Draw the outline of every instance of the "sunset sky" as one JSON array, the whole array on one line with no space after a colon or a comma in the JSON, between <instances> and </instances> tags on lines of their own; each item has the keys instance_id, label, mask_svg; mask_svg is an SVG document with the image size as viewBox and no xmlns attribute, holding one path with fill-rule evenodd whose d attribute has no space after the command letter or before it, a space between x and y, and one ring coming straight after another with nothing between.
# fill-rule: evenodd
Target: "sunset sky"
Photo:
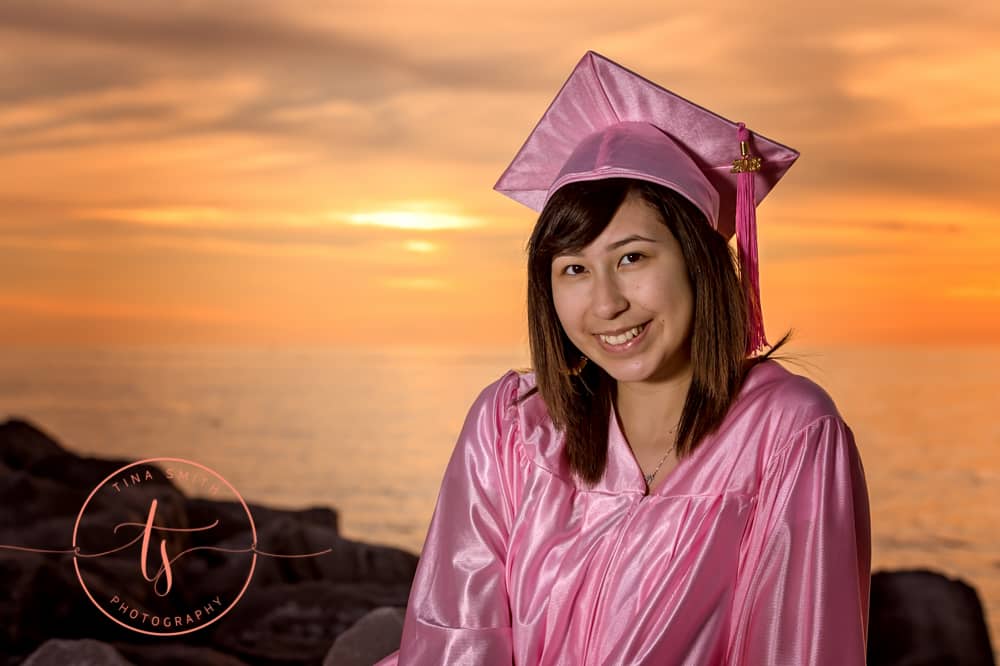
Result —
<instances>
[{"instance_id":1,"label":"sunset sky","mask_svg":"<svg viewBox=\"0 0 1000 666\"><path fill-rule=\"evenodd\" d=\"M535 214L491 190L492 186L583 53L590 48L727 117L801 151L802 157L758 211L765 318L772 339L791 326L804 344L999 344L1000 332L1000 2L694 2L526 2L216 1L4 1L0 16L0 344L311 344L520 345L525 341L524 248Z\"/></svg>"}]
</instances>

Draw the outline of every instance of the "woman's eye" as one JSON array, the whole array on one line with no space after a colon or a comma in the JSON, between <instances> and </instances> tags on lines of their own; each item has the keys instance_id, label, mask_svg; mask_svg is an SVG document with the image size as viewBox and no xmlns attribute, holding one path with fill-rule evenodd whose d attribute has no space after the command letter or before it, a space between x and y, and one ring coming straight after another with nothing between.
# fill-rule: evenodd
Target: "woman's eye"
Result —
<instances>
[{"instance_id":1,"label":"woman's eye","mask_svg":"<svg viewBox=\"0 0 1000 666\"><path fill-rule=\"evenodd\" d=\"M583 272L583 267L579 265L567 265L562 272L568 275L577 275Z\"/></svg>"},{"instance_id":2,"label":"woman's eye","mask_svg":"<svg viewBox=\"0 0 1000 666\"><path fill-rule=\"evenodd\" d=\"M635 252L629 253L623 256L619 264L630 264L634 263L644 256L640 253Z\"/></svg>"}]
</instances>

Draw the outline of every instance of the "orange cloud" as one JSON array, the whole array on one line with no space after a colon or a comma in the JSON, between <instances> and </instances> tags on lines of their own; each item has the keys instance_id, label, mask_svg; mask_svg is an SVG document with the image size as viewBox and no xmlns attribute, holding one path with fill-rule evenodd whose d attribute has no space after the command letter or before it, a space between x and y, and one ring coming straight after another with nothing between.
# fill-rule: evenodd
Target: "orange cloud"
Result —
<instances>
[{"instance_id":1,"label":"orange cloud","mask_svg":"<svg viewBox=\"0 0 1000 666\"><path fill-rule=\"evenodd\" d=\"M0 309L13 324L0 333L6 343L96 341L334 342L429 343L464 340L519 344L524 338L524 247L535 216L490 188L583 50L593 48L693 99L802 150L803 158L760 209L762 276L769 329L795 325L807 341L1000 341L995 312L998 207L1000 145L991 138L1000 119L1000 98L990 75L1000 64L996 10L956 11L953 4L869 4L846 14L838 3L781 3L765 12L748 13L732 3L665 12L661 3L639 2L626 11L596 2L565 7L523 3L480 21L482 8L453 3L396 3L392 12L373 11L370 3L347 2L325 8L300 0L245 5L227 0L179 12L173 3L58 2L0 4L5 42L19 59L0 65L0 167L7 176L0 183Z\"/></svg>"}]
</instances>

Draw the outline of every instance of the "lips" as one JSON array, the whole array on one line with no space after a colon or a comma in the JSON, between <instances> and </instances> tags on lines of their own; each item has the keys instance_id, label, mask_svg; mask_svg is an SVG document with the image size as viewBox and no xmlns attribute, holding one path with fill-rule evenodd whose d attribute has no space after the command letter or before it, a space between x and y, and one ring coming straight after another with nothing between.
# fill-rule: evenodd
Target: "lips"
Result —
<instances>
[{"instance_id":1,"label":"lips","mask_svg":"<svg viewBox=\"0 0 1000 666\"><path fill-rule=\"evenodd\" d=\"M613 353L626 351L632 349L644 339L647 330L649 322L627 329L625 329L616 335L600 334L595 334L600 344L605 350Z\"/></svg>"},{"instance_id":2,"label":"lips","mask_svg":"<svg viewBox=\"0 0 1000 666\"><path fill-rule=\"evenodd\" d=\"M645 323L641 323L636 325L613 330L614 331L605 331L594 334L597 335L601 335L611 337L621 335L633 329L640 328L645 325Z\"/></svg>"}]
</instances>

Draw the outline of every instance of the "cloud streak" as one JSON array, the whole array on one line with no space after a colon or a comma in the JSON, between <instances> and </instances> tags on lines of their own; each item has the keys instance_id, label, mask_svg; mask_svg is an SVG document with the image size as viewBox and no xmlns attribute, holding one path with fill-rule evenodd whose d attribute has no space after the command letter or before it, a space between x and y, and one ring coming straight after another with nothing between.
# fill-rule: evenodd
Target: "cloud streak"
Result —
<instances>
[{"instance_id":1,"label":"cloud streak","mask_svg":"<svg viewBox=\"0 0 1000 666\"><path fill-rule=\"evenodd\" d=\"M316 294L318 266L335 265L337 280L376 270L371 289L401 289L446 314L462 309L447 285L498 283L498 312L520 311L523 248L534 217L489 190L584 49L595 49L683 95L802 151L803 157L761 210L762 234L771 236L761 255L781 270L806 261L843 262L882 299L899 295L881 266L905 254L933 251L928 275L952 285L982 285L982 276L951 276L952 266L983 266L986 249L996 245L1000 151L1000 94L992 82L1000 61L1000 8L939 2L890 0L847 8L840 2L780 2L748 12L736 1L706 6L638 2L626 10L600 2L512 3L491 10L474 3L286 0L282 2L56 0L46 3L13 0L0 5L0 169L10 176L0 183L0 260L26 270L23 299L41 298L41 283L68 298L79 275L37 270L20 260L29 255L48 268L71 254L82 260L99 256L122 275L134 270L134 256L170 258L166 272L197 264L201 283L239 284L246 266L264 262L293 290ZM442 201L436 220L462 219L455 229L398 228L389 215L410 201ZM804 312L809 302L790 286L768 310ZM179 297L143 272L144 285L167 303ZM226 310L224 289L197 307ZM976 287L957 300L970 303L993 292ZM261 297L255 308L286 308Z\"/></svg>"}]
</instances>

